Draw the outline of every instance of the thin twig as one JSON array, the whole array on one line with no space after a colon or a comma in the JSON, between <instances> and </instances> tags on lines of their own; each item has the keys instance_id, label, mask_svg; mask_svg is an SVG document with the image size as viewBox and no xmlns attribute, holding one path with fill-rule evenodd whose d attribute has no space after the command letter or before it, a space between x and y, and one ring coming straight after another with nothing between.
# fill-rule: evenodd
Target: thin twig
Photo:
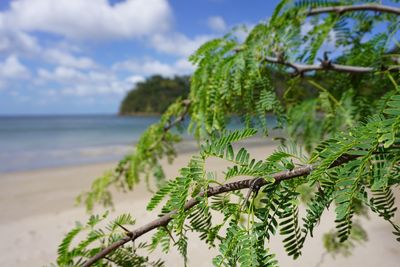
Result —
<instances>
[{"instance_id":1,"label":"thin twig","mask_svg":"<svg viewBox=\"0 0 400 267\"><path fill-rule=\"evenodd\" d=\"M327 251L324 251L321 255L321 256L315 267L321 267L324 262L325 257L328 255Z\"/></svg>"},{"instance_id":2,"label":"thin twig","mask_svg":"<svg viewBox=\"0 0 400 267\"><path fill-rule=\"evenodd\" d=\"M127 236L131 236L131 231L122 225L116 222L115 223L115 224L124 230Z\"/></svg>"},{"instance_id":3,"label":"thin twig","mask_svg":"<svg viewBox=\"0 0 400 267\"><path fill-rule=\"evenodd\" d=\"M168 228L166 224L164 227L163 225L164 230L166 231L173 242L175 245L176 243L176 242L173 236L172 235L172 234Z\"/></svg>"},{"instance_id":4,"label":"thin twig","mask_svg":"<svg viewBox=\"0 0 400 267\"><path fill-rule=\"evenodd\" d=\"M243 207L246 206L247 203L251 195L254 194L254 197L256 197L260 188L264 185L264 179L260 177L260 178L253 179L253 181L249 187L249 189L246 197L242 205Z\"/></svg>"},{"instance_id":5,"label":"thin twig","mask_svg":"<svg viewBox=\"0 0 400 267\"><path fill-rule=\"evenodd\" d=\"M111 262L116 264L116 262L112 259L106 256L106 257L103 258Z\"/></svg>"},{"instance_id":6,"label":"thin twig","mask_svg":"<svg viewBox=\"0 0 400 267\"><path fill-rule=\"evenodd\" d=\"M170 122L164 126L164 130L165 132L169 130L173 127L179 123L183 121L189 110L190 105L191 101L188 99L184 99L186 100L182 100L182 104L184 105L184 108L181 114L172 122Z\"/></svg>"},{"instance_id":7,"label":"thin twig","mask_svg":"<svg viewBox=\"0 0 400 267\"><path fill-rule=\"evenodd\" d=\"M189 111L191 100L187 99L181 100L184 107L182 112L179 116L175 118L175 120L166 124L163 129L164 131L163 135L161 137L158 142L156 142L150 146L147 150L150 152L155 149L159 142L163 141L168 131L184 120Z\"/></svg>"}]
</instances>

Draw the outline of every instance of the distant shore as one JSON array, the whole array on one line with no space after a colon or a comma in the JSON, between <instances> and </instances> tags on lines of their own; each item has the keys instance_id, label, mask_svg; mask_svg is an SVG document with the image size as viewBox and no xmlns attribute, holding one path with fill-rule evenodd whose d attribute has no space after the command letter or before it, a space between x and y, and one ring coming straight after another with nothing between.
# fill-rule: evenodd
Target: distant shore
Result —
<instances>
[{"instance_id":1,"label":"distant shore","mask_svg":"<svg viewBox=\"0 0 400 267\"><path fill-rule=\"evenodd\" d=\"M0 260L0 266L11 266L15 267L48 265L56 259L58 245L68 230L72 229L76 221L86 222L88 216L83 207L74 206L74 198L84 190L88 189L94 178L115 166L115 162L83 165L5 174L0 174L0 233L1 237L0 246L1 255ZM325 257L323 266L361 266L366 267L383 265L391 267L397 266L400 259L400 247L391 233L391 227L381 220L371 215L371 220L365 223L371 241L363 246L357 248L352 258L346 258L338 257L335 262L329 255ZM322 233L334 227L333 207L324 217L315 233L315 238L307 241L302 256L298 261L294 261L285 255L281 243L274 241L269 245L276 254L281 266L316 266L324 252L321 239ZM141 225L157 217L157 212L147 212L145 207L152 194L146 190L145 184L141 183L133 191L127 194L115 193L115 210L111 214L111 219L123 212L130 212L137 220L137 226ZM196 234L190 234L189 251L189 267L211 266L211 260L216 251L209 251ZM186 165L192 155L195 147L192 143L192 147L185 145L180 149L180 154L172 165L168 165L165 160L161 161L168 177L176 177L180 168ZM265 159L273 150L275 146L270 142L264 142L255 139L245 142L252 156L258 159ZM167 256L157 251L154 255L159 256L166 260L166 266L183 266L183 262L178 252L174 248ZM207 162L207 170L217 172L220 178L228 164L224 161L217 159L213 159ZM102 212L102 208L97 208L94 212ZM149 234L142 239L148 241Z\"/></svg>"},{"instance_id":2,"label":"distant shore","mask_svg":"<svg viewBox=\"0 0 400 267\"><path fill-rule=\"evenodd\" d=\"M131 113L118 113L117 116L122 117L133 117L137 116L150 117L158 117L162 115L162 113L154 112L133 112Z\"/></svg>"}]
</instances>

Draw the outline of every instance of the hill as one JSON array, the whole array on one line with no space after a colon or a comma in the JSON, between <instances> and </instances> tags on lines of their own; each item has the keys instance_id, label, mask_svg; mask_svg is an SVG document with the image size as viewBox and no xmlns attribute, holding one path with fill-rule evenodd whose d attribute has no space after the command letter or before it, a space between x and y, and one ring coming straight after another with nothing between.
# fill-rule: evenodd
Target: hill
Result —
<instances>
[{"instance_id":1,"label":"hill","mask_svg":"<svg viewBox=\"0 0 400 267\"><path fill-rule=\"evenodd\" d=\"M158 75L154 75L139 83L133 89L127 93L120 106L119 115L129 115L145 113L152 114L160 114L164 112L169 105L179 97L186 98L189 92L189 76L176 76L173 78L168 78Z\"/></svg>"}]
</instances>

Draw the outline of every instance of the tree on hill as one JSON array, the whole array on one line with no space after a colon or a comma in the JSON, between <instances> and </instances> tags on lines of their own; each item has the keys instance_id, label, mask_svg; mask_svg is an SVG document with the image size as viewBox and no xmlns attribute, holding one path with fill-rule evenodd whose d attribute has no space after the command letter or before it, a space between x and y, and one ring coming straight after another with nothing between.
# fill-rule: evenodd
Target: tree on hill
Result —
<instances>
[{"instance_id":1,"label":"tree on hill","mask_svg":"<svg viewBox=\"0 0 400 267\"><path fill-rule=\"evenodd\" d=\"M150 211L161 206L159 218L135 229L133 216L126 214L120 216L105 228L97 225L105 218L93 215L86 225L79 225L66 236L59 248L58 265L109 266L163 266L162 261L151 261L144 253L160 246L165 253L175 246L187 263L188 232L198 232L201 239L220 253L212 260L215 266L278 266L267 242L275 235L281 235L287 255L296 259L301 255L302 247L313 234L326 210L330 207L336 212L336 228L325 235L327 250L332 253L347 252L354 242L365 239L366 232L356 220L368 210L378 215L392 227L393 237L400 242L400 228L396 211L394 192L400 184L400 90L399 55L391 49L398 43L400 9L392 5L382 5L381 1L329 0L298 1L282 0L268 20L255 26L244 41L240 41L233 32L202 45L189 59L197 68L191 79L190 92L187 99L178 100L167 108L158 123L148 128L139 141L133 154L126 156L113 171L95 180L90 191L83 193L80 198L90 210L97 201L107 206L112 204L110 188L114 186L130 191L143 177L148 183L151 176L159 188L147 206ZM259 133L268 134L269 127L265 115L273 111L284 133L282 146L263 160L256 161L245 147L236 150L234 143ZM180 139L184 118L190 118L188 129L202 144L200 150L181 171L178 177L167 180L159 162L163 156L171 160L177 155L174 146ZM211 158L219 158L231 163L219 181L204 163ZM226 127L231 113L240 114L243 123L241 130L227 132ZM154 230L151 242L140 242L142 235ZM286 73L285 83L274 80L276 73ZM78 244L75 237L84 232L89 234ZM327 47L336 51L335 58L326 51ZM307 208L299 213L302 204Z\"/></svg>"},{"instance_id":2,"label":"tree on hill","mask_svg":"<svg viewBox=\"0 0 400 267\"><path fill-rule=\"evenodd\" d=\"M135 88L128 92L121 104L119 113L122 115L127 115L139 113L155 113L160 114L166 111L169 106L179 98L186 98L189 92L189 76L176 76L173 78L166 78L159 75L155 75L148 78L144 81L136 84Z\"/></svg>"}]
</instances>

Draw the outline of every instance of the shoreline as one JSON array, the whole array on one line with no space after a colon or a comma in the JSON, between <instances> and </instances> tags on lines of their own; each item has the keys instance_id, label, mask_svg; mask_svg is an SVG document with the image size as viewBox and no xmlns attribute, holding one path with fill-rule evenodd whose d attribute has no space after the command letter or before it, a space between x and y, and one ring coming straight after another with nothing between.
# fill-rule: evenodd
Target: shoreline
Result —
<instances>
[{"instance_id":1,"label":"shoreline","mask_svg":"<svg viewBox=\"0 0 400 267\"><path fill-rule=\"evenodd\" d=\"M31 172L36 171L56 170L62 168L77 167L91 165L99 165L114 162L115 164L125 156L134 151L136 142L121 144L112 144L100 146L82 147L83 148L62 149L47 151L45 152L62 152L66 153L77 150L80 154L79 156L86 160L78 162L76 161L69 162L64 159L59 162L48 163L47 165L38 165L28 164L19 169L1 170L0 168L0 177L7 175ZM177 154L197 153L199 150L196 140L192 138L185 138L176 145ZM255 147L261 145L259 144L272 145L277 144L277 142L272 141L272 137L267 138L255 137L242 142L238 142L238 146L242 144L248 147Z\"/></svg>"}]
</instances>

